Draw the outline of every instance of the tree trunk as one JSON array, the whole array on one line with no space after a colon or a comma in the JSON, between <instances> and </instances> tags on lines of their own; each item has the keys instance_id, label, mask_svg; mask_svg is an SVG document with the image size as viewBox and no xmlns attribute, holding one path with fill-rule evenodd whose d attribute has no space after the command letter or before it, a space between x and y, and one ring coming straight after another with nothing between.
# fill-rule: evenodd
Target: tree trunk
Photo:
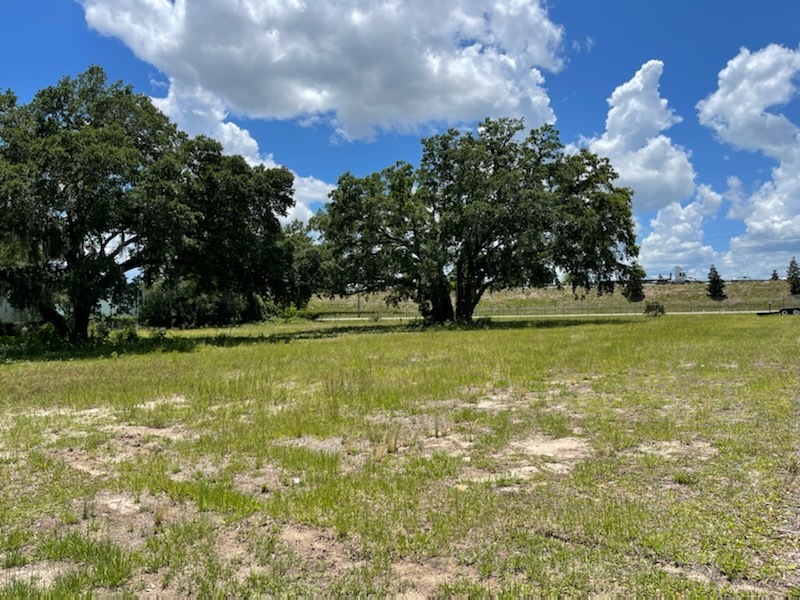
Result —
<instances>
[{"instance_id":1,"label":"tree trunk","mask_svg":"<svg viewBox=\"0 0 800 600\"><path fill-rule=\"evenodd\" d=\"M73 307L74 311L73 320L73 327L70 333L70 341L85 341L88 337L88 329L91 313L91 305L86 305L83 303L76 303Z\"/></svg>"},{"instance_id":2,"label":"tree trunk","mask_svg":"<svg viewBox=\"0 0 800 600\"><path fill-rule=\"evenodd\" d=\"M421 290L418 299L418 303L423 317L428 318L437 323L452 322L455 318L452 301L450 295L450 289L448 279L443 276L439 276L429 289Z\"/></svg>"},{"instance_id":3,"label":"tree trunk","mask_svg":"<svg viewBox=\"0 0 800 600\"><path fill-rule=\"evenodd\" d=\"M436 286L433 297L431 318L437 323L450 322L454 321L454 314L452 302L449 291L449 287L446 280L441 284Z\"/></svg>"},{"instance_id":4,"label":"tree trunk","mask_svg":"<svg viewBox=\"0 0 800 600\"><path fill-rule=\"evenodd\" d=\"M459 290L457 295L456 310L455 314L457 323L467 323L471 322L474 310L474 306L471 300L472 294L465 290Z\"/></svg>"},{"instance_id":5,"label":"tree trunk","mask_svg":"<svg viewBox=\"0 0 800 600\"><path fill-rule=\"evenodd\" d=\"M66 338L70 333L69 327L65 318L56 310L54 306L44 301L39 301L37 308L43 320L47 323L51 323L55 328L59 336Z\"/></svg>"}]
</instances>

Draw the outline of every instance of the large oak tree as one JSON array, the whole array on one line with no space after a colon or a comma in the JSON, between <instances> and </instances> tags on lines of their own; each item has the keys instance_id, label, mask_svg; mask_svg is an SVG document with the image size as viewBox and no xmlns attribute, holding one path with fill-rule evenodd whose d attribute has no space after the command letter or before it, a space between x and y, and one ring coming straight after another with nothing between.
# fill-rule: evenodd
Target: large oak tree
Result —
<instances>
[{"instance_id":1,"label":"large oak tree","mask_svg":"<svg viewBox=\"0 0 800 600\"><path fill-rule=\"evenodd\" d=\"M148 277L194 277L204 289L263 292L281 275L269 276L270 263L282 260L276 239L282 235L276 215L285 215L292 202L292 175L287 170L251 167L241 157L223 156L220 144L207 138L188 139L146 98L121 83L109 84L101 67L92 67L75 78L68 77L36 94L29 104L19 104L12 91L0 95L0 290L15 307L33 309L62 334L76 340L86 338L89 322L101 299L118 300L134 273Z\"/></svg>"},{"instance_id":2,"label":"large oak tree","mask_svg":"<svg viewBox=\"0 0 800 600\"><path fill-rule=\"evenodd\" d=\"M557 282L560 271L576 290L627 278L629 260L637 255L631 209L631 190L614 185L617 175L608 161L585 150L566 156L555 129L547 125L524 134L521 119L484 120L476 134L454 130L423 140L423 154L418 170L404 162L365 177L343 174L323 211L313 221L330 253L328 268L332 293L389 291L389 300L414 299L423 315L435 321L470 321L481 296L488 290L524 285L539 286Z\"/></svg>"}]
</instances>

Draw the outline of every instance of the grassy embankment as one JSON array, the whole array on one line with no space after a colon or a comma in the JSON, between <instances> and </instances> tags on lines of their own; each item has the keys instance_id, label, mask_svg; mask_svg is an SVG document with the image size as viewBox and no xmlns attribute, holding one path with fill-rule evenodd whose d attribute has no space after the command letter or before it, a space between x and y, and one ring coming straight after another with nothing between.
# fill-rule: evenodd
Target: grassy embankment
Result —
<instances>
[{"instance_id":1,"label":"grassy embankment","mask_svg":"<svg viewBox=\"0 0 800 600\"><path fill-rule=\"evenodd\" d=\"M600 296L591 292L583 297L576 298L570 289L559 290L554 288L523 290L508 290L492 294L486 293L477 308L476 316L557 315L588 314L642 314L646 300L656 300L665 305L667 312L704 312L757 311L768 310L772 301L772 309L778 309L784 306L800 306L800 299L794 299L788 295L788 284L784 281L742 281L726 283L726 299L719 301L711 300L706 293L706 283L681 284L649 284L645 286L645 302L629 303L617 289L613 294ZM415 318L418 311L413 303L404 303L398 307L386 306L381 294L346 298L325 299L313 298L309 306L309 312L321 316L359 316L376 318L395 316Z\"/></svg>"}]
</instances>

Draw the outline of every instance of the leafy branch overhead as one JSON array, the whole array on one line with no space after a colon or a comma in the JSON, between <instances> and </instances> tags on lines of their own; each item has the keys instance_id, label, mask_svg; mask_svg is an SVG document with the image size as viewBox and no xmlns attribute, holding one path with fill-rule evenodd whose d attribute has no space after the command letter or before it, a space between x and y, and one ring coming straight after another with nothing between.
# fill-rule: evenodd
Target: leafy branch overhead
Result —
<instances>
[{"instance_id":1,"label":"leafy branch overhead","mask_svg":"<svg viewBox=\"0 0 800 600\"><path fill-rule=\"evenodd\" d=\"M392 300L414 299L423 315L437 321L469 321L484 292L517 286L540 286L557 283L559 271L567 277L574 290L596 287L602 292L611 281L628 279L630 259L638 255L631 212L631 190L613 185L618 176L607 160L584 150L574 155L566 155L555 128L547 125L524 134L523 121L514 119L484 120L476 134L453 130L423 140L423 153L419 169L403 162L362 178L344 173L325 208L312 222L330 252L329 272L333 293L345 294L357 291L388 291Z\"/></svg>"}]
</instances>

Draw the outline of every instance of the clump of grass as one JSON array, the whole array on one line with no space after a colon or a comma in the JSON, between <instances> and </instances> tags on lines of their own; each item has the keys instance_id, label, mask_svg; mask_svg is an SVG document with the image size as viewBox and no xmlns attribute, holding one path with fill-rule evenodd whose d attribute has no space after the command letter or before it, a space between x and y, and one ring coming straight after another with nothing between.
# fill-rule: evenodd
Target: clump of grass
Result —
<instances>
[{"instance_id":1,"label":"clump of grass","mask_svg":"<svg viewBox=\"0 0 800 600\"><path fill-rule=\"evenodd\" d=\"M673 481L678 484L690 486L699 483L699 477L697 473L689 471L682 471L677 473L673 477Z\"/></svg>"},{"instance_id":2,"label":"clump of grass","mask_svg":"<svg viewBox=\"0 0 800 600\"><path fill-rule=\"evenodd\" d=\"M84 567L88 576L88 584L97 587L116 588L128 581L134 568L138 562L138 558L135 554L126 551L110 541L97 541L74 532L63 535L53 535L46 538L41 542L38 549L40 557L55 561L76 562Z\"/></svg>"}]
</instances>

